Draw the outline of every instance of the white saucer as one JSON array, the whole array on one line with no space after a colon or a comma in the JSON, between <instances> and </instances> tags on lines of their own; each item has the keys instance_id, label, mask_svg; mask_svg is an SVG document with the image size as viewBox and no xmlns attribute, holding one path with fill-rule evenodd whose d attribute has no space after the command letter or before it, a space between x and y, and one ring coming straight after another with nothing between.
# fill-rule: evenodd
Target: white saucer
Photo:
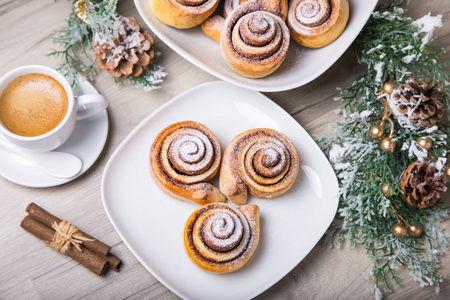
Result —
<instances>
[{"instance_id":1,"label":"white saucer","mask_svg":"<svg viewBox=\"0 0 450 300\"><path fill-rule=\"evenodd\" d=\"M56 186L66 183L78 177L87 171L94 163L100 154L105 144L108 133L108 115L106 110L102 112L77 122L74 131L68 140L61 146L54 151L71 153L79 157L83 161L83 166L79 174L71 178L59 178L53 177L33 166L29 161L17 154L13 153L6 149L0 148L0 176L10 181L23 186L38 188ZM88 81L79 81L80 90L77 94L98 94L98 92Z\"/></svg>"}]
</instances>

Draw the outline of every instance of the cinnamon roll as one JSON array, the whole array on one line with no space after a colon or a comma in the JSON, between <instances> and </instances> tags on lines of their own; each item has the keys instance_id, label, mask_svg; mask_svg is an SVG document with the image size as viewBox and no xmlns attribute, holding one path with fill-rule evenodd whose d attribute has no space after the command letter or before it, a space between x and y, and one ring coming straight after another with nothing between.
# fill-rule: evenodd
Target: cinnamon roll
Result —
<instances>
[{"instance_id":1,"label":"cinnamon roll","mask_svg":"<svg viewBox=\"0 0 450 300\"><path fill-rule=\"evenodd\" d=\"M220 43L220 35L226 19L234 10L240 6L240 4L245 2L245 0L225 0L224 2L223 17L219 15L214 15L205 20L202 24L202 29L205 34ZM255 7L255 9L270 12L282 18L283 21L286 21L287 15L287 11L288 7L287 0L249 0L255 3L251 5Z\"/></svg>"},{"instance_id":2,"label":"cinnamon roll","mask_svg":"<svg viewBox=\"0 0 450 300\"><path fill-rule=\"evenodd\" d=\"M235 137L226 148L224 154L220 174L220 191L230 200L239 205L247 203L247 196L248 190L254 197L266 199L278 196L286 192L293 184L298 173L299 165L299 160L297 152L291 141L284 135L272 129L259 128L246 131Z\"/></svg>"},{"instance_id":3,"label":"cinnamon roll","mask_svg":"<svg viewBox=\"0 0 450 300\"><path fill-rule=\"evenodd\" d=\"M201 207L194 212L187 221L184 231L184 243L188 254L193 261L202 268L209 271L217 273L225 273L235 271L242 267L250 259L257 247L259 240L260 233L259 214L259 207L255 205L246 205L236 208L231 205L223 203L213 203Z\"/></svg>"},{"instance_id":4,"label":"cinnamon roll","mask_svg":"<svg viewBox=\"0 0 450 300\"><path fill-rule=\"evenodd\" d=\"M221 51L224 58L228 65L236 72L244 77L255 78L259 78L267 76L276 70L281 64L286 56L290 41L290 37L289 30L283 20L278 16L272 13L262 10L262 4L258 1L248 1L238 7L232 13L226 20L220 37Z\"/></svg>"},{"instance_id":5,"label":"cinnamon roll","mask_svg":"<svg viewBox=\"0 0 450 300\"><path fill-rule=\"evenodd\" d=\"M262 10L270 12L281 17L285 22L287 17L288 5L288 1L286 0L246 0L256 2L260 6L258 10ZM247 1L245 0L225 0L224 3L223 16L226 18L238 7L243 3Z\"/></svg>"},{"instance_id":6,"label":"cinnamon roll","mask_svg":"<svg viewBox=\"0 0 450 300\"><path fill-rule=\"evenodd\" d=\"M170 125L160 132L152 144L150 154L150 172L155 183L165 192L169 195L180 200L196 203L201 205L213 202L223 202L227 199L217 188L206 182L213 178L219 170L221 159L221 150L219 142L213 133L204 125L191 121L184 121Z\"/></svg>"},{"instance_id":7,"label":"cinnamon roll","mask_svg":"<svg viewBox=\"0 0 450 300\"><path fill-rule=\"evenodd\" d=\"M213 13L221 0L149 0L150 7L157 18L165 24L176 28L185 29L194 27L201 24L204 21Z\"/></svg>"},{"instance_id":8,"label":"cinnamon roll","mask_svg":"<svg viewBox=\"0 0 450 300\"><path fill-rule=\"evenodd\" d=\"M203 22L201 26L202 30L205 34L219 43L220 43L220 33L222 29L226 19L221 16L217 15L213 15Z\"/></svg>"},{"instance_id":9,"label":"cinnamon roll","mask_svg":"<svg viewBox=\"0 0 450 300\"><path fill-rule=\"evenodd\" d=\"M348 0L294 0L290 2L288 13L287 21L291 34L292 39L303 46L313 48L319 48L329 44L339 37L345 28L349 17L349 7Z\"/></svg>"},{"instance_id":10,"label":"cinnamon roll","mask_svg":"<svg viewBox=\"0 0 450 300\"><path fill-rule=\"evenodd\" d=\"M241 2L243 3L246 0L224 0L223 10L223 14L224 18L227 18L231 13L231 12L239 6L240 6Z\"/></svg>"}]
</instances>

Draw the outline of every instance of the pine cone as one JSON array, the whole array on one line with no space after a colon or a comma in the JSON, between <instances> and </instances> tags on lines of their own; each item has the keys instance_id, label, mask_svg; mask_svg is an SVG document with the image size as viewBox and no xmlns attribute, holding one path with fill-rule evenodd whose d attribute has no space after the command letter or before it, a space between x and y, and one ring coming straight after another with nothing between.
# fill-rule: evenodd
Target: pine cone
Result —
<instances>
[{"instance_id":1,"label":"pine cone","mask_svg":"<svg viewBox=\"0 0 450 300\"><path fill-rule=\"evenodd\" d=\"M94 52L97 59L97 63L100 69L107 70L112 76L124 78L130 76L138 77L149 63L154 56L154 51L152 48L153 40L148 29L141 29L138 23L134 17L129 17L124 17L118 27L118 38L113 38L112 43L104 38L103 40L97 35L93 36Z\"/></svg>"},{"instance_id":2,"label":"pine cone","mask_svg":"<svg viewBox=\"0 0 450 300\"><path fill-rule=\"evenodd\" d=\"M435 87L439 82L432 84L419 79L419 82L414 78L410 78L405 83L394 90L390 98L389 103L390 107L400 124L416 129L420 127L430 127L437 123L443 115L445 108L441 101L441 94L444 92L440 89Z\"/></svg>"},{"instance_id":3,"label":"pine cone","mask_svg":"<svg viewBox=\"0 0 450 300\"><path fill-rule=\"evenodd\" d=\"M408 166L408 167L404 172L400 182L400 186L409 205L416 206L421 209L434 205L440 197L440 193L446 191L447 189L445 185L446 181L446 175L444 172L440 172L429 160L421 161L417 161Z\"/></svg>"}]
</instances>

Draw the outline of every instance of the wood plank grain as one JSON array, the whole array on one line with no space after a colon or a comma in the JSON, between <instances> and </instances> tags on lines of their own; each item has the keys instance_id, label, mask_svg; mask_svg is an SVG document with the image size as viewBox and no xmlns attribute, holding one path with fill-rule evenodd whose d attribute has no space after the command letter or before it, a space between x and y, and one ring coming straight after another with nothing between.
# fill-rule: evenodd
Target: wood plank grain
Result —
<instances>
[{"instance_id":1,"label":"wood plank grain","mask_svg":"<svg viewBox=\"0 0 450 300\"><path fill-rule=\"evenodd\" d=\"M110 130L108 140L102 153L90 170L76 180L58 187L35 189L19 186L0 177L0 261L2 268L0 275L0 299L7 299L174 299L178 298L152 276L136 259L123 243L111 225L103 209L100 194L100 185L103 169L110 156L128 134L147 116L157 108L175 96L199 84L217 79L186 61L156 38L155 47L164 54L156 60L170 73L160 89L148 93L123 85L116 85L106 72L99 73L94 84L110 101L109 112ZM257 298L264 299L361 299L374 297L367 288L371 282L362 275L371 265L363 249L346 247L330 249L322 240L302 262L281 280ZM46 56L54 46L51 42L52 32L65 28L64 20L70 11L72 2L47 0L31 1L0 1L0 75L17 66L33 63L56 66L57 61ZM20 221L25 215L25 207L32 201L59 217L73 222L83 230L112 246L112 252L124 261L120 273L110 272L104 277L98 277L75 262L53 250L19 227ZM311 134L334 134L327 126L340 120L341 116L335 113L340 104L332 99L338 95L336 88L349 86L354 79L365 72L365 66L358 65L350 48L327 72L309 84L289 91L265 94L286 110ZM416 1L408 6L407 14L414 18L421 17L429 11L433 14L442 13L445 25L434 33L439 36L436 47L443 47L448 51L441 59L450 59L450 7L447 0ZM422 288L408 276L408 270L399 270L402 279L401 287L395 287L395 293L387 295L386 299L450 299L450 284L448 280L442 283L440 295L436 296L433 287ZM134 15L142 23L132 1L119 1L118 11L124 15ZM440 271L450 278L450 255L445 255L442 259ZM450 197L445 194L445 202L450 205ZM450 230L450 221L443 225Z\"/></svg>"}]
</instances>

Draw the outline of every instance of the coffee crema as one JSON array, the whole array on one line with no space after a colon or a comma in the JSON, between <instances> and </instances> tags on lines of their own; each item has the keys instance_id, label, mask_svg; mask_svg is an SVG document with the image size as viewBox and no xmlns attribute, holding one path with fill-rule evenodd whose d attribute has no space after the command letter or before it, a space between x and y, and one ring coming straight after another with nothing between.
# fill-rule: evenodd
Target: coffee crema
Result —
<instances>
[{"instance_id":1,"label":"coffee crema","mask_svg":"<svg viewBox=\"0 0 450 300\"><path fill-rule=\"evenodd\" d=\"M0 97L0 119L4 126L13 133L22 136L37 136L42 135L52 130L58 126L64 118L67 112L68 106L68 98L64 88L57 80L47 75L35 73L31 73L17 77L10 83L6 87Z\"/></svg>"}]
</instances>

